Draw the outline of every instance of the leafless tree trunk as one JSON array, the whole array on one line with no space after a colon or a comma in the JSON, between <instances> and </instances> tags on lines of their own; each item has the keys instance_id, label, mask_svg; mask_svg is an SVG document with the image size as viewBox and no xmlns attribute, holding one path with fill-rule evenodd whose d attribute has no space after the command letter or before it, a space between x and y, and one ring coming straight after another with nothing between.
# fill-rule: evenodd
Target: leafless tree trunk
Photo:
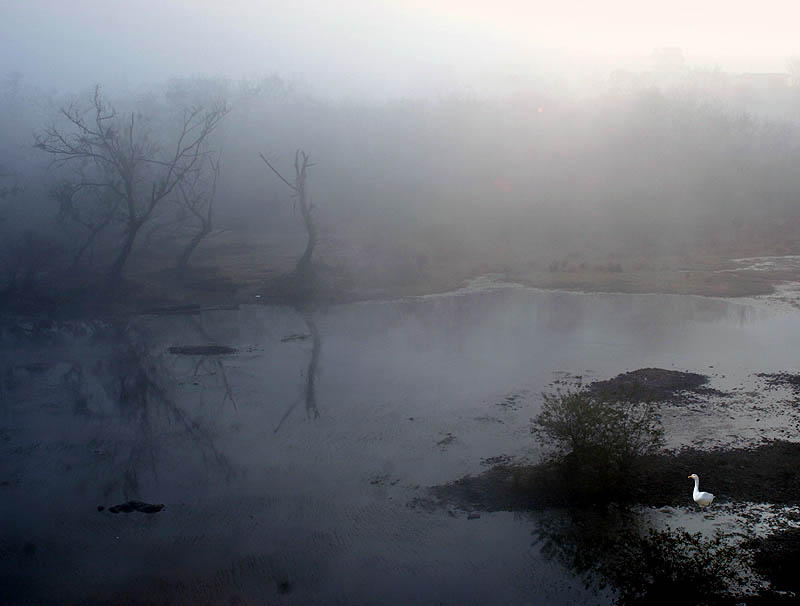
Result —
<instances>
[{"instance_id":1,"label":"leafless tree trunk","mask_svg":"<svg viewBox=\"0 0 800 606\"><path fill-rule=\"evenodd\" d=\"M304 252L298 261L295 272L299 277L310 277L312 272L312 255L317 242L317 232L312 215L313 207L308 196L306 185L307 177L307 169L315 165L309 162L309 156L303 151L297 150L295 154L294 166L296 175L293 183L289 182L266 158L263 154L259 154L261 158L272 171L277 176L294 192L292 197L296 198L307 233L307 244Z\"/></svg>"},{"instance_id":2,"label":"leafless tree trunk","mask_svg":"<svg viewBox=\"0 0 800 606\"><path fill-rule=\"evenodd\" d=\"M305 402L306 414L309 419L315 418L319 418L320 414L317 406L315 385L319 358L322 344L320 332L313 319L313 312L308 310L301 312L310 334L312 338L312 349L306 373L306 383L303 395ZM273 433L277 434L283 424L301 400L299 396L288 408L280 420Z\"/></svg>"},{"instance_id":3,"label":"leafless tree trunk","mask_svg":"<svg viewBox=\"0 0 800 606\"><path fill-rule=\"evenodd\" d=\"M76 183L64 182L53 189L51 195L59 204L59 221L68 219L86 229L87 233L83 241L79 246L73 258L72 269L77 268L84 253L88 250L91 264L93 260L93 255L95 243L100 234L118 217L118 213L121 203L121 199L95 188L87 188L82 184L83 179L79 178ZM82 172L78 171L78 176L83 177ZM91 208L85 208L93 201Z\"/></svg>"}]
</instances>

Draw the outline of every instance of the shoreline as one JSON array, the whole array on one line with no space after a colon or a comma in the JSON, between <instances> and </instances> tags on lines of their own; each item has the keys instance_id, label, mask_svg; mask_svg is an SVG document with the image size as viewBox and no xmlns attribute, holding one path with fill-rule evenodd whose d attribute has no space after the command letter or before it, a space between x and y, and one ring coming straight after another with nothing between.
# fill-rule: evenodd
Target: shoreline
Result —
<instances>
[{"instance_id":1,"label":"shoreline","mask_svg":"<svg viewBox=\"0 0 800 606\"><path fill-rule=\"evenodd\" d=\"M732 261L685 269L661 269L613 272L585 271L520 271L508 268L504 271L490 271L497 268L477 268L467 273L440 271L434 276L422 275L415 281L387 285L355 284L339 271L325 266L320 269L318 281L310 298L295 295L281 280L286 274L268 278L233 274L221 266L201 266L180 277L172 271L137 272L127 279L119 293L112 299L94 295L102 285L90 278L70 285L43 284L39 293L7 294L3 307L6 313L30 317L60 313L69 317L130 315L134 314L195 312L205 309L230 308L249 304L310 305L323 306L449 294L470 288L473 283L487 280L500 286L511 285L545 290L596 294L621 294L684 295L731 299L754 298L772 298L800 308L800 275L800 267L767 269L731 268Z\"/></svg>"}]
</instances>

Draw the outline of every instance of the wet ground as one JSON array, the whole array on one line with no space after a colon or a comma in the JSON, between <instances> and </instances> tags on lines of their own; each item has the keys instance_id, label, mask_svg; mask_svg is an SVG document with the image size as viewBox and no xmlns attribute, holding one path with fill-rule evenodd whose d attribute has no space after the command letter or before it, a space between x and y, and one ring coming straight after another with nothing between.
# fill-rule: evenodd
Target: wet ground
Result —
<instances>
[{"instance_id":1,"label":"wet ground","mask_svg":"<svg viewBox=\"0 0 800 606\"><path fill-rule=\"evenodd\" d=\"M543 452L530 433L530 419L537 413L541 392L579 380L587 384L645 367L708 375L707 391L662 407L669 448L693 447L696 458L663 467L665 490L657 502L693 516L686 465L720 496L720 503L763 498L761 493L738 495L732 478L707 472L715 447L745 449L773 439L796 440L799 418L791 388L756 374L796 373L793 355L800 345L800 317L789 306L672 295L601 295L542 291L483 281L451 294L335 306L310 313L269 306L168 315L143 315L127 321L7 321L0 334L0 493L2 497L1 590L6 603L129 603L454 604L605 603L609 593L594 594L564 563L545 557L534 537L538 514L461 506L427 507L428 489L498 465L537 461ZM158 512L109 513L107 507L134 501L165 506ZM767 456L793 458L794 444ZM711 528L715 510L699 521Z\"/></svg>"}]
</instances>

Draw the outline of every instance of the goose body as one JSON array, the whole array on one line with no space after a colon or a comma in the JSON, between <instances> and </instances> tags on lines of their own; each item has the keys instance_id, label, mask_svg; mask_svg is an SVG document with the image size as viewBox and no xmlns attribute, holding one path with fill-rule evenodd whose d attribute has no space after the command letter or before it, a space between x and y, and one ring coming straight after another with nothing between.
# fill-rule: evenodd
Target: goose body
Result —
<instances>
[{"instance_id":1,"label":"goose body","mask_svg":"<svg viewBox=\"0 0 800 606\"><path fill-rule=\"evenodd\" d=\"M699 476L694 473L687 477L694 480L693 500L702 508L709 506L712 502L714 498L714 494L699 491Z\"/></svg>"}]
</instances>

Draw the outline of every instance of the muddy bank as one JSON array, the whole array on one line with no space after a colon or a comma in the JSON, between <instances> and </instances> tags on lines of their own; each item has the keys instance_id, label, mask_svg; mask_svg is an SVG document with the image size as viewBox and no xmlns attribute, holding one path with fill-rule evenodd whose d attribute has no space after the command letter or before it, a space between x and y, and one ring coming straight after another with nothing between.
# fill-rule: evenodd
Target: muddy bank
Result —
<instances>
[{"instance_id":1,"label":"muddy bank","mask_svg":"<svg viewBox=\"0 0 800 606\"><path fill-rule=\"evenodd\" d=\"M431 488L432 502L455 504L460 507L488 511L508 511L616 503L659 507L664 506L692 505L689 474L696 473L701 477L703 488L716 495L716 502L762 502L787 505L800 503L800 443L776 440L740 448L687 448L677 451L639 451L623 470L606 469L607 459L561 450L552 453L540 463L530 465L510 463L507 457L492 457L497 463L481 474L467 476L448 484ZM709 377L699 373L653 368L642 368L582 386L578 383L572 394L584 394L597 401L679 405L730 394L708 387ZM592 433L607 431L601 427L593 428L585 424L602 422L591 410L567 405L572 400L558 396L565 407L554 412L565 415L557 422L572 425L572 430L559 429L566 437L578 432L586 442ZM800 389L800 375L785 373L765 374L757 374L770 386ZM660 420L654 416L652 421L660 429Z\"/></svg>"},{"instance_id":2,"label":"muddy bank","mask_svg":"<svg viewBox=\"0 0 800 606\"><path fill-rule=\"evenodd\" d=\"M728 271L726 260L717 260L706 266L699 263L689 263L683 266L658 267L658 260L653 260L650 268L638 269L625 262L620 265L621 271L615 272L560 269L556 271L521 271L509 273L509 278L527 285L542 288L578 291L634 294L641 293L682 294L721 297L735 297L765 295L774 292L774 285L784 278L764 272Z\"/></svg>"},{"instance_id":3,"label":"muddy bank","mask_svg":"<svg viewBox=\"0 0 800 606\"><path fill-rule=\"evenodd\" d=\"M721 396L726 394L718 390L706 387L709 380L707 376L702 374L657 368L644 368L621 374L611 379L593 382L587 386L587 390L590 394L604 399L613 400L621 399L669 403L676 404L696 401L696 395L706 396L710 395Z\"/></svg>"},{"instance_id":4,"label":"muddy bank","mask_svg":"<svg viewBox=\"0 0 800 606\"><path fill-rule=\"evenodd\" d=\"M698 295L717 297L746 297L773 294L781 284L800 281L800 269L793 267L750 267L738 260L718 256L679 260L672 257L618 259L615 263L557 264L535 264L506 261L496 264L483 259L462 259L457 263L428 263L423 271L383 267L380 271L354 270L340 251L320 251L314 283L298 282L292 274L294 259L288 250L280 252L262 242L226 247L209 242L195 265L183 272L135 260L117 293L97 296L107 290L102 272L76 275L66 272L52 273L24 291L0 293L0 309L23 315L55 315L73 317L91 314L169 313L174 310L225 307L251 303L300 304L310 301L328 305L370 300L383 300L455 291L470 281L489 274L502 275L504 280L535 288L598 293L652 293Z\"/></svg>"},{"instance_id":5,"label":"muddy bank","mask_svg":"<svg viewBox=\"0 0 800 606\"><path fill-rule=\"evenodd\" d=\"M800 395L800 373L792 373L785 372L781 373L757 373L757 376L765 380L767 388L787 388L796 396Z\"/></svg>"},{"instance_id":6,"label":"muddy bank","mask_svg":"<svg viewBox=\"0 0 800 606\"><path fill-rule=\"evenodd\" d=\"M532 465L498 465L480 474L467 476L451 483L431 488L432 503L453 505L464 509L488 511L519 511L597 503L601 501L654 506L694 506L691 498L692 482L686 477L693 472L700 475L702 488L715 494L715 502L763 502L787 505L800 504L800 443L777 441L754 448L706 450L690 449L643 458L634 476L626 479L626 486L599 493L580 491L576 486L570 468L551 463Z\"/></svg>"}]
</instances>

